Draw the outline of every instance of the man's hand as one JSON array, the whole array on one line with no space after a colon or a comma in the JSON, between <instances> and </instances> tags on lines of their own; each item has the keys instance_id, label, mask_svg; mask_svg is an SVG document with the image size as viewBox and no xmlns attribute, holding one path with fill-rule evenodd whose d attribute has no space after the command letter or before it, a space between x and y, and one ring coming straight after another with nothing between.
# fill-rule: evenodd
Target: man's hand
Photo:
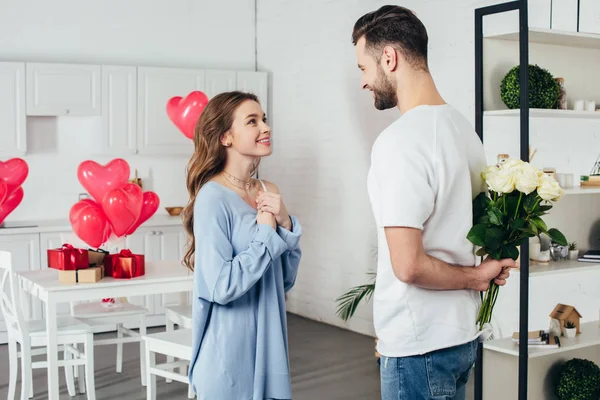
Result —
<instances>
[{"instance_id":1,"label":"man's hand","mask_svg":"<svg viewBox=\"0 0 600 400\"><path fill-rule=\"evenodd\" d=\"M516 268L516 264L514 260L510 259L496 260L488 257L477 267L473 269L473 277L471 287L472 289L480 291L486 291L489 287L490 282L493 280L497 284L501 286L505 285L510 273L510 268Z\"/></svg>"}]
</instances>

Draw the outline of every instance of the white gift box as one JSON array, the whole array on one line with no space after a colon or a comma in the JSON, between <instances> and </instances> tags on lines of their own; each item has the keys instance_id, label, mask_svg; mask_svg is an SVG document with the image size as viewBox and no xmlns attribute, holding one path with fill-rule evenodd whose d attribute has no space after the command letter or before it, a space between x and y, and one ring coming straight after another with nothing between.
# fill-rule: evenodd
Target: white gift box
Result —
<instances>
[{"instance_id":1,"label":"white gift box","mask_svg":"<svg viewBox=\"0 0 600 400\"><path fill-rule=\"evenodd\" d=\"M579 32L585 33L600 34L600 0L580 0L579 9Z\"/></svg>"},{"instance_id":2,"label":"white gift box","mask_svg":"<svg viewBox=\"0 0 600 400\"><path fill-rule=\"evenodd\" d=\"M577 32L578 28L578 6L579 8L578 0L552 0L551 19L551 29L556 30L572 32ZM594 2L598 0L590 0Z\"/></svg>"}]
</instances>

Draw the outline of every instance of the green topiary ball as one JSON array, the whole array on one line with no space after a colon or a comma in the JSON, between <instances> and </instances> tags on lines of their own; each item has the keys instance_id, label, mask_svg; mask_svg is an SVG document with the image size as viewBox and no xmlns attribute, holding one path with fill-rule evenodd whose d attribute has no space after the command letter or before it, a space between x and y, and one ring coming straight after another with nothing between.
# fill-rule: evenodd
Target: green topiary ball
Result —
<instances>
[{"instance_id":1,"label":"green topiary ball","mask_svg":"<svg viewBox=\"0 0 600 400\"><path fill-rule=\"evenodd\" d=\"M555 107L559 98L560 92L559 84L548 71L536 65L529 65L529 108L535 108L550 109ZM520 94L519 75L520 67L516 66L509 71L503 79L500 86L501 96L502 100L509 109L516 109L520 107Z\"/></svg>"},{"instance_id":2,"label":"green topiary ball","mask_svg":"<svg viewBox=\"0 0 600 400\"><path fill-rule=\"evenodd\" d=\"M596 400L600 398L600 367L589 360L575 358L568 361L561 367L556 392L560 400Z\"/></svg>"}]
</instances>

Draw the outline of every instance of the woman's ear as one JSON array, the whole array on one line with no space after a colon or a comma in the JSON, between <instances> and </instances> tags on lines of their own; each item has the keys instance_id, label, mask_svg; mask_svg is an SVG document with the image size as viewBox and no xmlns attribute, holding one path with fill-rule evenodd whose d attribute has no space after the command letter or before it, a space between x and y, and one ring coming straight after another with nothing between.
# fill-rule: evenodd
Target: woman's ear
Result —
<instances>
[{"instance_id":1,"label":"woman's ear","mask_svg":"<svg viewBox=\"0 0 600 400\"><path fill-rule=\"evenodd\" d=\"M227 132L221 136L221 144L225 147L230 147L232 144L232 136L230 132L229 131Z\"/></svg>"}]
</instances>

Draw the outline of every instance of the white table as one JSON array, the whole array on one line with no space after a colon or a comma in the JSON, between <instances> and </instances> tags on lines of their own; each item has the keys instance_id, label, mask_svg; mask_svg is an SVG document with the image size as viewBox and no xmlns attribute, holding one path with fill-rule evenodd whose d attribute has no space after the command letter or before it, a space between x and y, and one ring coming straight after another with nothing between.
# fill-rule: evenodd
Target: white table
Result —
<instances>
[{"instance_id":1,"label":"white table","mask_svg":"<svg viewBox=\"0 0 600 400\"><path fill-rule=\"evenodd\" d=\"M58 353L56 333L57 329L57 304L62 303L109 298L125 297L193 291L193 273L184 267L180 261L148 261L146 265L146 272L144 276L132 279L115 279L108 277L94 283L60 283L58 279L58 271L50 269L22 272L18 272L24 290L45 303L46 330L48 339L48 400L59 399Z\"/></svg>"}]
</instances>

